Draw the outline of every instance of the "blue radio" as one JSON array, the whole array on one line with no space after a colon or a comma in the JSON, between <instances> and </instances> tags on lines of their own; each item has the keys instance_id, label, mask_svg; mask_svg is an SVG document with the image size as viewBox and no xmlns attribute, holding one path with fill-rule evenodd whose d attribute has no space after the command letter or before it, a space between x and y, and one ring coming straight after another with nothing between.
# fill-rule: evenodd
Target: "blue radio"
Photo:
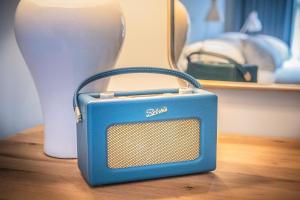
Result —
<instances>
[{"instance_id":1,"label":"blue radio","mask_svg":"<svg viewBox=\"0 0 300 200\"><path fill-rule=\"evenodd\" d=\"M85 179L92 186L149 179L213 171L216 166L217 110L217 95L201 89L201 85L190 75L180 72L166 69L145 67L133 67L117 69L96 74L83 82L75 92L73 103L77 118L78 165ZM86 85L96 80L116 75L130 73L155 73L169 75L185 80L193 87L145 91L113 92L89 93L78 94L80 90Z\"/></svg>"}]
</instances>

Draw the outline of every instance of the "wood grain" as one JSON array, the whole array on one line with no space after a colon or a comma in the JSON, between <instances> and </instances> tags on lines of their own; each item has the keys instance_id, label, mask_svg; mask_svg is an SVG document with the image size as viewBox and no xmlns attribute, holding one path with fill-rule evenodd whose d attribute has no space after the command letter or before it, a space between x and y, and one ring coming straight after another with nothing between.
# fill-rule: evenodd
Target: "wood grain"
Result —
<instances>
[{"instance_id":1,"label":"wood grain","mask_svg":"<svg viewBox=\"0 0 300 200\"><path fill-rule=\"evenodd\" d=\"M276 138L263 138L228 135L220 135L218 142L218 166L216 172L202 174L123 184L91 188L85 183L78 169L76 160L64 160L47 157L43 152L43 127L39 126L12 137L0 141L0 199L103 199L107 200L112 199L132 200L139 199L161 199L165 200L174 199L186 200L213 199L285 199L300 199L300 140L292 140Z\"/></svg>"}]
</instances>

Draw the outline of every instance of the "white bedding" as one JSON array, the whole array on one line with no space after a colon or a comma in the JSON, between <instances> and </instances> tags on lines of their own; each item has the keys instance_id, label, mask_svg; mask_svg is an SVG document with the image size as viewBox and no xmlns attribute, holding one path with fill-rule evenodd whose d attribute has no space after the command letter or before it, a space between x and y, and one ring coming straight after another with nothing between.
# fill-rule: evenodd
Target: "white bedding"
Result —
<instances>
[{"instance_id":1,"label":"white bedding","mask_svg":"<svg viewBox=\"0 0 300 200\"><path fill-rule=\"evenodd\" d=\"M276 71L276 78L275 82L277 83L294 84L300 84L300 60L294 59L290 59L284 63L282 68L281 68Z\"/></svg>"},{"instance_id":2,"label":"white bedding","mask_svg":"<svg viewBox=\"0 0 300 200\"><path fill-rule=\"evenodd\" d=\"M177 65L181 71L186 71L188 62L187 61L187 56L194 52L199 52L200 50L212 52L227 56L232 59L241 64L253 64L258 66L258 83L272 83L276 82L281 83L300 83L300 61L291 63L291 61L286 62L290 55L288 46L282 41L274 37L265 35L259 35L251 36L240 33L224 33L220 38L207 40L191 44L185 47ZM191 59L195 62L200 61L204 62L209 61L218 62L219 60L213 57L198 56Z\"/></svg>"},{"instance_id":3,"label":"white bedding","mask_svg":"<svg viewBox=\"0 0 300 200\"><path fill-rule=\"evenodd\" d=\"M267 35L257 34L259 35L248 35L241 33L225 33L220 36L224 39L230 41L235 44L239 43L240 49L247 63L257 65L260 70L265 70L274 72L283 65L284 61L288 59L290 55L289 54L289 49L287 45L281 40L271 36Z\"/></svg>"}]
</instances>

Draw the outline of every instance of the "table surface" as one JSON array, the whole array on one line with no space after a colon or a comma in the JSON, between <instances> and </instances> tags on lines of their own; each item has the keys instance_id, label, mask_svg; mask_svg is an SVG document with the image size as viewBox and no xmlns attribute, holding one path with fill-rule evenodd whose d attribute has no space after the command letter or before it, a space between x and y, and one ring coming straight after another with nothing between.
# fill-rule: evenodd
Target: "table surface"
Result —
<instances>
[{"instance_id":1,"label":"table surface","mask_svg":"<svg viewBox=\"0 0 300 200\"><path fill-rule=\"evenodd\" d=\"M124 200L147 199L161 199L165 200L172 199L188 200L209 199L285 199L300 199L300 140L273 138L265 138L231 135L219 135L218 146L217 171L210 173L168 178L92 188L85 183L77 167L76 159L66 160L51 158L44 155L43 150L43 127L39 126L6 139L0 141L0 199L120 199Z\"/></svg>"}]
</instances>

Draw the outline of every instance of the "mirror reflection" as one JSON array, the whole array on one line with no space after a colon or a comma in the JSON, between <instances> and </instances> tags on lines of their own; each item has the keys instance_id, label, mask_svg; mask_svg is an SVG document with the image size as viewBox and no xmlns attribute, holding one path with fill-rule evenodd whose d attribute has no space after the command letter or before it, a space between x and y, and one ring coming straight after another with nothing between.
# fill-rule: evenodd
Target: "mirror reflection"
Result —
<instances>
[{"instance_id":1,"label":"mirror reflection","mask_svg":"<svg viewBox=\"0 0 300 200\"><path fill-rule=\"evenodd\" d=\"M176 65L179 70L184 71L199 79L224 81L243 82L266 83L293 84L300 84L300 43L299 39L300 35L300 0L187 0L174 0L172 5L173 13L173 58Z\"/></svg>"}]
</instances>

